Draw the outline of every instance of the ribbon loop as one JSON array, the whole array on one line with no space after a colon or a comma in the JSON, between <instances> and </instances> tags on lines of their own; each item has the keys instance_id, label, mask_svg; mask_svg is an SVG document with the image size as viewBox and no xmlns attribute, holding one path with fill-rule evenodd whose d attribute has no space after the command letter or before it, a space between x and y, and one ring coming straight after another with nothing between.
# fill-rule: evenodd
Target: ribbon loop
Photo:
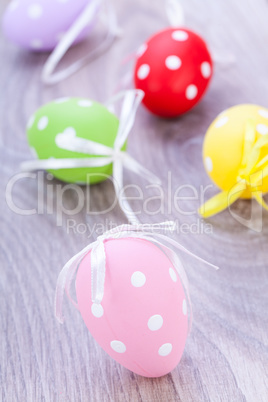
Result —
<instances>
[{"instance_id":1,"label":"ribbon loop","mask_svg":"<svg viewBox=\"0 0 268 402\"><path fill-rule=\"evenodd\" d=\"M250 191L252 195L258 202L261 205L266 209L268 209L267 205L263 199L263 195L259 188L267 176L268 178L268 155L259 160L263 148L268 147L268 134L264 135L257 140L256 128L256 124L253 119L249 119L246 123L245 128L243 150L242 158L235 185L227 191L223 191L209 200L200 207L198 211L202 217L207 218L216 214L226 209L242 196L246 191Z\"/></svg>"},{"instance_id":2,"label":"ribbon loop","mask_svg":"<svg viewBox=\"0 0 268 402\"><path fill-rule=\"evenodd\" d=\"M89 61L97 57L106 50L108 49L118 34L119 30L117 24L116 16L114 11L108 0L91 0L80 15L74 22L73 24L63 37L51 54L44 65L41 78L45 84L55 84L65 79L80 69ZM54 72L58 64L71 46L80 34L87 26L91 24L99 12L101 7L101 6L106 3L108 22L108 31L105 38L102 43L86 56L75 62L65 69L55 73Z\"/></svg>"},{"instance_id":3,"label":"ribbon loop","mask_svg":"<svg viewBox=\"0 0 268 402\"><path fill-rule=\"evenodd\" d=\"M157 229L161 231L166 230L174 232L177 226L174 221L169 221L158 224L147 225L122 225L112 229L99 236L95 242L89 245L73 257L63 268L59 276L57 283L55 299L55 315L61 324L64 320L62 310L64 295L65 290L70 299L70 286L80 263L85 256L91 251L91 295L92 303L101 303L104 295L105 286L106 260L105 241L113 239L130 238L137 238L146 240L151 242L158 246L168 257L171 261L179 276L185 291L189 307L189 332L191 328L192 318L192 311L189 292L189 286L186 274L180 259L171 247L173 247L212 267L218 269L215 265L209 263L188 250L176 241L161 233L155 233ZM71 299L76 308L77 304Z\"/></svg>"},{"instance_id":4,"label":"ribbon loop","mask_svg":"<svg viewBox=\"0 0 268 402\"><path fill-rule=\"evenodd\" d=\"M109 147L99 143L83 138L75 136L76 137L67 136L63 134L58 134L55 139L57 146L62 149L74 152L77 152L89 155L108 156L112 156L113 150Z\"/></svg>"},{"instance_id":5,"label":"ribbon loop","mask_svg":"<svg viewBox=\"0 0 268 402\"><path fill-rule=\"evenodd\" d=\"M79 168L96 167L100 167L111 164L115 158L112 157L102 157L98 158L73 158L59 159L53 158L41 160L32 161L28 161L21 164L21 170L25 172L44 169L45 170L51 170L66 169Z\"/></svg>"},{"instance_id":6,"label":"ribbon loop","mask_svg":"<svg viewBox=\"0 0 268 402\"><path fill-rule=\"evenodd\" d=\"M141 90L127 90L126 92L120 93L118 95L111 99L110 104L113 104L122 98L122 95L124 95L123 105L121 110L120 121L118 132L114 145L114 150L120 150L124 144L134 124L137 110L141 102L144 97L144 92Z\"/></svg>"},{"instance_id":7,"label":"ribbon loop","mask_svg":"<svg viewBox=\"0 0 268 402\"><path fill-rule=\"evenodd\" d=\"M106 255L103 241L98 239L91 252L91 275L92 287L91 285L92 291L92 302L95 303L100 304L102 301L104 293L105 272L106 270Z\"/></svg>"}]
</instances>

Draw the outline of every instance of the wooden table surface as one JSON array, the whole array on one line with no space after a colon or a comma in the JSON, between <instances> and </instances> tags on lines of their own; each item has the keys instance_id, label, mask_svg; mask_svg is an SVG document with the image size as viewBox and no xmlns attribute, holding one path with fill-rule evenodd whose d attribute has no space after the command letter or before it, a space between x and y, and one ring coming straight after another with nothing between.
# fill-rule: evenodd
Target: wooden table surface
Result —
<instances>
[{"instance_id":1,"label":"wooden table surface","mask_svg":"<svg viewBox=\"0 0 268 402\"><path fill-rule=\"evenodd\" d=\"M222 110L239 103L256 103L264 106L268 105L268 0L221 1L207 0L189 0L184 2L187 26L199 32L206 38L216 58L215 74L210 89L201 103L191 112L179 119L168 121L154 117L141 106L129 142L129 153L162 178L165 195L163 211L150 215L143 212L138 216L142 222L157 222L172 218L187 225L174 237L195 253L221 267L217 272L182 254L188 275L194 314L193 326L180 364L172 373L162 378L148 379L135 375L115 362L99 347L86 328L80 315L69 302L65 301L65 324L61 325L56 321L53 310L55 286L60 269L68 259L95 238L102 225L126 223L124 215L117 207L107 214L88 214L85 206L79 214L62 216L62 225L56 226L61 210L56 214L57 189L63 184L56 180L43 179L45 214L23 216L12 211L5 200L6 187L12 176L18 173L20 163L32 157L26 140L25 127L29 116L41 105L57 97L68 96L88 97L103 102L112 95L121 77L133 65L120 66L121 60L136 49L149 36L168 24L164 10L164 1L117 0L115 4L123 35L107 53L84 68L75 75L55 86L49 87L40 84L40 73L47 54L30 54L10 44L1 35L0 44L1 75L0 80L1 228L0 326L1 330L0 357L0 400L5 401L194 401L259 402L268 400L268 255L267 251L268 231L268 213L260 211L255 202L237 201L233 212L247 220L252 210L254 216L251 222L255 229L249 229L226 211L205 222L200 219L196 212L200 200L180 200L179 209L173 205L168 194L168 174L171 176L171 192L182 185L201 186L210 184L202 163L202 141L208 125ZM37 188L37 180L23 178L13 187L13 201L18 207L26 209L36 208L38 199L42 198L42 188ZM115 194L111 185L107 182L92 187L90 195L91 211L101 211L112 203ZM62 65L86 53L90 49L94 38L70 50ZM146 188L147 183L132 173L125 172L125 183L140 184L147 198L156 194ZM63 195L64 208L74 208L77 202L76 194L71 190ZM132 201L133 209L143 209L142 201ZM1 0L0 11L1 15L8 1ZM76 226L68 230L70 219L74 219ZM160 208L157 199L150 211ZM89 226L87 232L83 234L86 222Z\"/></svg>"}]
</instances>

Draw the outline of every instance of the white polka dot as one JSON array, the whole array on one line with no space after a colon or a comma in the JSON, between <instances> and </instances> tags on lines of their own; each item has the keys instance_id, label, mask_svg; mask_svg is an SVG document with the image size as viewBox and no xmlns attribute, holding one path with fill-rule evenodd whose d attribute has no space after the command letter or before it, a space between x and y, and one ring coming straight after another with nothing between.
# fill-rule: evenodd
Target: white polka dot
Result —
<instances>
[{"instance_id":1,"label":"white polka dot","mask_svg":"<svg viewBox=\"0 0 268 402\"><path fill-rule=\"evenodd\" d=\"M146 51L148 47L149 46L145 43L143 44L139 47L139 48L137 52L137 57L141 57Z\"/></svg>"},{"instance_id":2,"label":"white polka dot","mask_svg":"<svg viewBox=\"0 0 268 402\"><path fill-rule=\"evenodd\" d=\"M47 127L48 123L48 118L47 116L43 116L38 122L38 125L37 126L40 131L42 131Z\"/></svg>"},{"instance_id":3,"label":"white polka dot","mask_svg":"<svg viewBox=\"0 0 268 402\"><path fill-rule=\"evenodd\" d=\"M173 282L177 282L177 277L176 273L173 268L169 268L169 273L171 278Z\"/></svg>"},{"instance_id":4,"label":"white polka dot","mask_svg":"<svg viewBox=\"0 0 268 402\"><path fill-rule=\"evenodd\" d=\"M268 133L268 126L264 124L258 124L256 128L258 133L262 135L267 135Z\"/></svg>"},{"instance_id":5,"label":"white polka dot","mask_svg":"<svg viewBox=\"0 0 268 402\"><path fill-rule=\"evenodd\" d=\"M110 345L113 350L118 353L125 353L126 349L126 347L124 343L120 341L116 340L115 340L111 342Z\"/></svg>"},{"instance_id":6,"label":"white polka dot","mask_svg":"<svg viewBox=\"0 0 268 402\"><path fill-rule=\"evenodd\" d=\"M170 343L165 343L167 344L163 344L160 348L159 347L158 354L163 357L167 356L171 353L172 349L172 344Z\"/></svg>"},{"instance_id":7,"label":"white polka dot","mask_svg":"<svg viewBox=\"0 0 268 402\"><path fill-rule=\"evenodd\" d=\"M183 301L182 308L183 314L186 315L187 313L187 304L185 298Z\"/></svg>"},{"instance_id":8,"label":"white polka dot","mask_svg":"<svg viewBox=\"0 0 268 402\"><path fill-rule=\"evenodd\" d=\"M201 73L203 77L207 79L208 78L211 76L211 72L212 72L211 66L209 62L203 62L201 65Z\"/></svg>"},{"instance_id":9,"label":"white polka dot","mask_svg":"<svg viewBox=\"0 0 268 402\"><path fill-rule=\"evenodd\" d=\"M94 303L91 307L91 311L94 317L99 318L103 316L104 311L102 306L101 305L101 304Z\"/></svg>"},{"instance_id":10,"label":"white polka dot","mask_svg":"<svg viewBox=\"0 0 268 402\"><path fill-rule=\"evenodd\" d=\"M148 64L144 64L140 66L137 73L138 78L142 80L146 78L149 74L150 70L150 66Z\"/></svg>"},{"instance_id":11,"label":"white polka dot","mask_svg":"<svg viewBox=\"0 0 268 402\"><path fill-rule=\"evenodd\" d=\"M140 287L144 286L144 285L146 281L146 277L142 272L138 271L137 271L133 273L131 277L131 282L134 287Z\"/></svg>"},{"instance_id":12,"label":"white polka dot","mask_svg":"<svg viewBox=\"0 0 268 402\"><path fill-rule=\"evenodd\" d=\"M37 3L34 3L28 7L28 14L29 18L34 19L38 19L42 16L43 12L43 9L41 5Z\"/></svg>"},{"instance_id":13,"label":"white polka dot","mask_svg":"<svg viewBox=\"0 0 268 402\"><path fill-rule=\"evenodd\" d=\"M177 30L177 31L172 32L172 38L177 41L185 41L187 40L189 36L187 32L181 30Z\"/></svg>"},{"instance_id":14,"label":"white polka dot","mask_svg":"<svg viewBox=\"0 0 268 402\"><path fill-rule=\"evenodd\" d=\"M87 99L78 101L78 106L83 107L91 107L93 104L93 102L89 100L85 100Z\"/></svg>"},{"instance_id":15,"label":"white polka dot","mask_svg":"<svg viewBox=\"0 0 268 402\"><path fill-rule=\"evenodd\" d=\"M38 39L35 39L31 41L30 45L32 49L41 49L43 45L42 41Z\"/></svg>"},{"instance_id":16,"label":"white polka dot","mask_svg":"<svg viewBox=\"0 0 268 402\"><path fill-rule=\"evenodd\" d=\"M11 1L11 2L8 7L9 11L12 12L16 10L19 4L19 1L18 0L15 0Z\"/></svg>"},{"instance_id":17,"label":"white polka dot","mask_svg":"<svg viewBox=\"0 0 268 402\"><path fill-rule=\"evenodd\" d=\"M150 318L148 321L148 328L152 331L156 331L160 329L162 327L163 323L163 319L161 315L155 315L151 317Z\"/></svg>"},{"instance_id":18,"label":"white polka dot","mask_svg":"<svg viewBox=\"0 0 268 402\"><path fill-rule=\"evenodd\" d=\"M220 128L224 126L224 125L228 123L229 119L229 117L228 116L224 116L220 118L216 121L215 126L216 128Z\"/></svg>"},{"instance_id":19,"label":"white polka dot","mask_svg":"<svg viewBox=\"0 0 268 402\"><path fill-rule=\"evenodd\" d=\"M259 115L264 118L267 118L268 120L268 110L262 109L258 111Z\"/></svg>"},{"instance_id":20,"label":"white polka dot","mask_svg":"<svg viewBox=\"0 0 268 402\"><path fill-rule=\"evenodd\" d=\"M32 115L28 121L27 125L27 129L31 129L35 121L35 115Z\"/></svg>"},{"instance_id":21,"label":"white polka dot","mask_svg":"<svg viewBox=\"0 0 268 402\"><path fill-rule=\"evenodd\" d=\"M171 70L176 70L180 68L182 63L180 58L177 56L173 55L166 57L165 63L166 67Z\"/></svg>"},{"instance_id":22,"label":"white polka dot","mask_svg":"<svg viewBox=\"0 0 268 402\"><path fill-rule=\"evenodd\" d=\"M64 103L70 100L70 98L68 97L61 97L63 98L56 99L54 102L54 103L59 104Z\"/></svg>"},{"instance_id":23,"label":"white polka dot","mask_svg":"<svg viewBox=\"0 0 268 402\"><path fill-rule=\"evenodd\" d=\"M193 100L197 95L198 93L198 89L195 85L191 84L193 85L189 85L186 90L186 98L189 100Z\"/></svg>"},{"instance_id":24,"label":"white polka dot","mask_svg":"<svg viewBox=\"0 0 268 402\"><path fill-rule=\"evenodd\" d=\"M205 165L208 172L211 172L213 169L213 163L211 158L210 157L206 157L205 160Z\"/></svg>"},{"instance_id":25,"label":"white polka dot","mask_svg":"<svg viewBox=\"0 0 268 402\"><path fill-rule=\"evenodd\" d=\"M218 115L218 117L222 117L224 115L228 112L228 109L227 109L223 111Z\"/></svg>"}]
</instances>

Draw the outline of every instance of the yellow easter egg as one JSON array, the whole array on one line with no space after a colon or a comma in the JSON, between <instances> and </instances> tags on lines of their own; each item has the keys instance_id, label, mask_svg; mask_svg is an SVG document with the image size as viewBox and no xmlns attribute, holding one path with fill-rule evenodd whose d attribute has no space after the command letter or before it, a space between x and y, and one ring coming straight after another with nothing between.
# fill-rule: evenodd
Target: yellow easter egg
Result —
<instances>
[{"instance_id":1,"label":"yellow easter egg","mask_svg":"<svg viewBox=\"0 0 268 402\"><path fill-rule=\"evenodd\" d=\"M245 105L238 105L226 110L217 117L210 126L206 134L203 147L203 157L204 163L207 173L215 184L223 191L230 191L242 178L251 181L250 177L260 172L263 166L261 163L268 153L268 142L260 147L258 146L260 138L268 137L268 109L261 106L247 104ZM258 180L258 189L264 193L268 193L268 176L263 178L261 185ZM251 198L254 190L256 191L256 187L247 185L247 189L242 193L241 198ZM253 163L254 168L250 168Z\"/></svg>"}]
</instances>

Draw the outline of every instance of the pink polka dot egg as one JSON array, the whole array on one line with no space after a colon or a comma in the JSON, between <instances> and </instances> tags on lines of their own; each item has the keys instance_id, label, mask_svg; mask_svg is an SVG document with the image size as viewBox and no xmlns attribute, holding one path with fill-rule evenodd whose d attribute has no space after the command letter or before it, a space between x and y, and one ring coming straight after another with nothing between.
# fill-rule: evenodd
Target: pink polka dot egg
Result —
<instances>
[{"instance_id":1,"label":"pink polka dot egg","mask_svg":"<svg viewBox=\"0 0 268 402\"><path fill-rule=\"evenodd\" d=\"M67 31L89 3L89 0L12 0L4 13L3 22L3 31L6 37L19 46L35 51L49 51L54 49L66 31ZM90 26L81 32L81 34L76 38L75 43L80 42L89 32Z\"/></svg>"},{"instance_id":2,"label":"pink polka dot egg","mask_svg":"<svg viewBox=\"0 0 268 402\"><path fill-rule=\"evenodd\" d=\"M104 294L101 304L93 303L91 295L91 251L85 256L79 266L76 279L76 292L79 310L87 327L97 342L112 358L131 371L145 377L158 377L168 374L178 365L183 353L188 333L188 319L186 297L179 275L166 254L156 244L144 239L128 237L119 239L109 239L104 241L106 257L106 268Z\"/></svg>"},{"instance_id":3,"label":"pink polka dot egg","mask_svg":"<svg viewBox=\"0 0 268 402\"><path fill-rule=\"evenodd\" d=\"M147 109L158 116L169 118L176 117L187 112L195 106L201 99L204 95L209 85L213 72L213 64L211 56L206 43L197 33L185 28L167 28L154 35L140 47L137 53L134 75L135 88L143 90L145 94L143 102Z\"/></svg>"}]
</instances>

